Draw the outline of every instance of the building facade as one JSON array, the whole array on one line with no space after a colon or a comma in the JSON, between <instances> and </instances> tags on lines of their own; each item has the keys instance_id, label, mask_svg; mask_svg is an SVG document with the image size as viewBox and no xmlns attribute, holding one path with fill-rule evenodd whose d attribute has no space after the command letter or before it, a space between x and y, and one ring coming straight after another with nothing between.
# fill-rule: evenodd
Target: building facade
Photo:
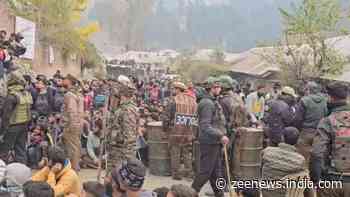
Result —
<instances>
[{"instance_id":1,"label":"building facade","mask_svg":"<svg viewBox=\"0 0 350 197\"><path fill-rule=\"evenodd\" d=\"M7 0L0 0L0 30L4 30L8 32L8 34L15 32L15 16L11 15L10 11L7 4Z\"/></svg>"}]
</instances>

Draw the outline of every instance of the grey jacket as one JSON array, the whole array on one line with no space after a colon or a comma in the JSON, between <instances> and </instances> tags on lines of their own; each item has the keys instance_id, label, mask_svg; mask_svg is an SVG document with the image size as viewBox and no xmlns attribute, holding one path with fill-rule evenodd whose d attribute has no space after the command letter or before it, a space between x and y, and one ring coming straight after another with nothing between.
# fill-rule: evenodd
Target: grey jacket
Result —
<instances>
[{"instance_id":1,"label":"grey jacket","mask_svg":"<svg viewBox=\"0 0 350 197\"><path fill-rule=\"evenodd\" d=\"M209 95L206 95L200 102L198 106L198 110L199 132L199 142L202 144L220 144L221 142L221 138L225 135L226 135L225 123L225 119L222 108L221 107L217 100L213 97Z\"/></svg>"}]
</instances>

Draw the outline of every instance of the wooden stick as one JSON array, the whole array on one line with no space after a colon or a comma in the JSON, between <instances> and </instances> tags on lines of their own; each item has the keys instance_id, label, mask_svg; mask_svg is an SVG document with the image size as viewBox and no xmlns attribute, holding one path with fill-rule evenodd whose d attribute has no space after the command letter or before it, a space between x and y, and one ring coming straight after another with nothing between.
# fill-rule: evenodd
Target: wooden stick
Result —
<instances>
[{"instance_id":1,"label":"wooden stick","mask_svg":"<svg viewBox=\"0 0 350 197\"><path fill-rule=\"evenodd\" d=\"M225 159L226 169L228 182L227 186L229 191L230 197L234 197L234 196L231 186L231 180L230 173L229 164L227 150L227 146L225 143L224 148L224 153Z\"/></svg>"}]
</instances>

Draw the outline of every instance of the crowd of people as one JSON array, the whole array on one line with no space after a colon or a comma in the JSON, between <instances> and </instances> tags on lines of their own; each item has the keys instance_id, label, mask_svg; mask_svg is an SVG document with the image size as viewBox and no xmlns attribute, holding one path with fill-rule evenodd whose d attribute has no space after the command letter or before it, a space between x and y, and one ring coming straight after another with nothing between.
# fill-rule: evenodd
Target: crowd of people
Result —
<instances>
[{"instance_id":1,"label":"crowd of people","mask_svg":"<svg viewBox=\"0 0 350 197\"><path fill-rule=\"evenodd\" d=\"M239 152L243 149L242 145L235 146L236 141L243 132L242 127L261 129L264 135L263 145L265 149L261 152L261 173L254 178L262 180L279 180L303 174L302 180L310 180L316 185L323 180L342 181L342 188L307 188L303 191L305 196L348 196L348 156L348 149L349 125L348 85L342 82L332 82L322 85L312 81L305 82L299 94L291 87L287 86L283 87L278 83L268 85L263 83L255 84L255 88L245 92L232 77L224 75L217 78L210 77L202 87L195 89L195 96L190 95L184 84L178 82L173 84L175 91L166 109L163 124L165 131L169 131L172 175L175 180L181 179L179 162L182 157L185 168L184 175L194 176L192 187L199 194L202 188L209 180L215 196L224 196L225 189L219 189L216 184L218 179L230 176L236 180L244 180L248 177L235 176L235 168L239 167L236 162L240 160ZM286 196L287 189L275 188L256 188L239 188L237 192L244 192L246 196L259 196L260 190L263 196L281 197ZM188 160L192 161L188 155L195 152L187 149L193 147L193 139L199 142L199 157L195 163L200 163L194 173L189 173ZM229 164L225 165L224 154L226 150L229 155ZM226 167L230 167L232 171L226 174ZM198 132L193 131L193 127L198 128ZM197 117L199 121L192 121Z\"/></svg>"},{"instance_id":2,"label":"crowd of people","mask_svg":"<svg viewBox=\"0 0 350 197\"><path fill-rule=\"evenodd\" d=\"M237 153L241 147L235 145L243 127L254 127L262 130L264 134L264 149L261 153L261 175L256 179L271 180L279 180L291 175L303 172L315 183L321 180L348 180L350 168L348 152L350 132L350 109L347 101L349 89L347 85L340 82L333 82L323 86L313 81L306 82L302 92L296 93L293 87L262 83L241 87L239 83L227 75L208 78L205 82L196 84L179 80L156 80L145 81L129 76L120 76L116 79L81 80L70 74L63 76L59 70L51 78L40 74L35 76L23 74L13 60L24 53L25 49L20 43L23 38L20 34L14 34L6 41L6 32L0 32L0 39L1 90L0 99L0 172L3 180L0 189L0 195L15 196L108 196L112 197L123 196L131 197L144 196L193 197L198 195L205 184L209 182L213 190L213 196L224 197L225 188L218 188L216 183L218 179L231 177L237 179L245 177L235 177L234 171L240 158ZM143 190L148 162L148 123L157 121L162 122L162 128L168 138L172 179L176 180L187 179L193 180L191 187L183 185L175 185L170 188L158 188L153 191ZM305 196L313 196L315 192L319 196L349 196L348 183L344 181L342 189L322 188L305 190ZM104 168L106 172L104 183L96 182L87 182L82 185L78 174L81 168L97 169L99 176ZM239 188L237 193L245 197L258 196L259 188ZM268 197L285 196L287 190L262 189L262 195ZM228 153L228 165L225 165L224 152ZM30 174L33 168L37 173Z\"/></svg>"}]
</instances>

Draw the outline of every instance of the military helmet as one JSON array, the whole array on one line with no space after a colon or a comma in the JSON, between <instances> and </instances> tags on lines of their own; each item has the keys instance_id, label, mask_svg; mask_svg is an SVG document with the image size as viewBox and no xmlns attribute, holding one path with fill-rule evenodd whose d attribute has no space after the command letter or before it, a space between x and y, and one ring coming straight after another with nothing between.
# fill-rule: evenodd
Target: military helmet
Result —
<instances>
[{"instance_id":1,"label":"military helmet","mask_svg":"<svg viewBox=\"0 0 350 197\"><path fill-rule=\"evenodd\" d=\"M228 89L232 89L234 87L233 84L234 83L232 78L230 76L226 75L221 75L219 78L219 80L223 88Z\"/></svg>"},{"instance_id":2,"label":"military helmet","mask_svg":"<svg viewBox=\"0 0 350 197\"><path fill-rule=\"evenodd\" d=\"M220 85L221 85L219 78L214 77L210 76L210 78L209 76L206 82L207 87L209 88L217 84Z\"/></svg>"}]
</instances>

